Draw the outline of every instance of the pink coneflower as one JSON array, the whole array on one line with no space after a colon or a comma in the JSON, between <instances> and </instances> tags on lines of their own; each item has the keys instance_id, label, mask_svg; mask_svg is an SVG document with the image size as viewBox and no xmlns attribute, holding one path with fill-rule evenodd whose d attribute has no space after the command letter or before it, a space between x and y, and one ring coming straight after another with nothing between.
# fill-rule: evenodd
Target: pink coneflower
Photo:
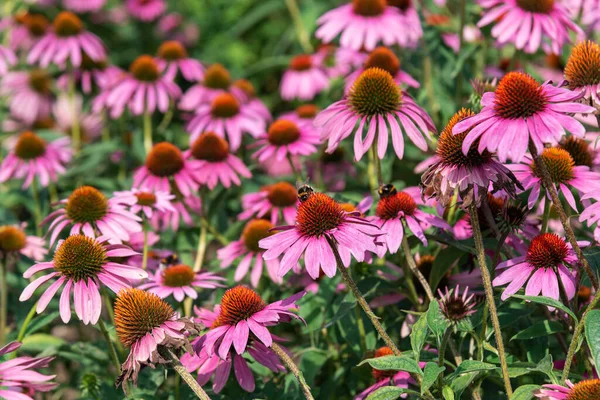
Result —
<instances>
[{"instance_id":1,"label":"pink coneflower","mask_svg":"<svg viewBox=\"0 0 600 400\"><path fill-rule=\"evenodd\" d=\"M327 89L330 84L330 80L323 65L319 63L319 59L312 55L304 54L293 57L290 62L289 67L282 76L280 87L280 92L282 99L289 101L295 99L306 101L311 100L319 93Z\"/></svg>"},{"instance_id":2,"label":"pink coneflower","mask_svg":"<svg viewBox=\"0 0 600 400\"><path fill-rule=\"evenodd\" d=\"M80 67L71 71L76 84L80 85L81 91L86 94L90 94L96 88L100 90L108 90L118 80L127 74L117 66L107 64L107 60L95 61L91 60L84 52ZM65 73L57 79L57 86L64 91L68 91L69 80L71 79L71 74Z\"/></svg>"},{"instance_id":3,"label":"pink coneflower","mask_svg":"<svg viewBox=\"0 0 600 400\"><path fill-rule=\"evenodd\" d=\"M231 87L232 93L234 93L241 102L251 109L264 120L269 123L272 119L271 114L267 106L258 98L253 84L249 81L245 79L238 79L232 83Z\"/></svg>"},{"instance_id":4,"label":"pink coneflower","mask_svg":"<svg viewBox=\"0 0 600 400\"><path fill-rule=\"evenodd\" d=\"M304 296L306 292L300 292L286 299L267 304L262 299L256 292L244 286L237 286L226 291L221 301L218 316L211 326L210 330L206 334L206 339L203 345L206 349L208 357L217 353L221 359L226 360L232 345L238 355L246 351L249 340L249 333L266 347L270 347L273 342L273 338L267 327L276 325L282 322L289 322L293 318L302 319L290 310L298 310L297 301Z\"/></svg>"},{"instance_id":5,"label":"pink coneflower","mask_svg":"<svg viewBox=\"0 0 600 400\"><path fill-rule=\"evenodd\" d=\"M463 153L467 154L475 141L480 138L478 148L480 152L486 149L491 152L496 152L500 160L505 163L508 158L518 163L523 157L531 140L537 150L538 154L542 152L545 143L557 143L565 134L566 130L581 138L585 133L584 126L569 114L594 112L595 108L575 102L583 97L583 92L573 92L567 89L554 87L547 83L540 85L530 76L521 72L510 72L503 77L495 91L484 93L481 102L483 108L479 114L459 122L452 130L455 135L471 130L463 142Z\"/></svg>"},{"instance_id":6,"label":"pink coneflower","mask_svg":"<svg viewBox=\"0 0 600 400\"><path fill-rule=\"evenodd\" d=\"M441 289L438 289L438 293L440 297L439 302L441 313L450 323L454 324L459 323L471 315L475 313L475 294L471 293L469 297L469 289L467 285L461 295L460 286L458 285L454 288L450 290L447 286L444 293Z\"/></svg>"},{"instance_id":7,"label":"pink coneflower","mask_svg":"<svg viewBox=\"0 0 600 400\"><path fill-rule=\"evenodd\" d=\"M193 142L203 133L209 131L213 132L222 137L227 135L232 151L237 151L242 143L242 135L247 132L256 138L266 130L266 122L262 114L255 109L239 100L233 93L223 92L214 96L210 103L204 103L197 108L193 117L187 124L186 129L190 135L190 141Z\"/></svg>"},{"instance_id":8,"label":"pink coneflower","mask_svg":"<svg viewBox=\"0 0 600 400\"><path fill-rule=\"evenodd\" d=\"M264 134L257 139L256 146L261 147L251 156L258 159L261 163L268 159L275 159L278 163L289 157L296 156L309 156L317 151L316 145L320 143L319 137L308 124L298 123L285 119L278 119L271 124L266 134Z\"/></svg>"},{"instance_id":9,"label":"pink coneflower","mask_svg":"<svg viewBox=\"0 0 600 400\"><path fill-rule=\"evenodd\" d=\"M282 119L291 121L299 125L303 124L306 130L310 130L312 135L319 137L320 135L320 129L314 126L313 122L315 118L319 113L320 109L317 105L313 104L305 104L300 106L299 106L292 112L288 112L281 115L279 119Z\"/></svg>"},{"instance_id":10,"label":"pink coneflower","mask_svg":"<svg viewBox=\"0 0 600 400\"><path fill-rule=\"evenodd\" d=\"M32 124L36 120L45 118L50 114L52 105L53 98L51 90L53 82L49 74L43 70L36 69L26 72L20 71L8 72L0 82L0 94L8 96L9 100L10 113L14 116L26 123Z\"/></svg>"},{"instance_id":11,"label":"pink coneflower","mask_svg":"<svg viewBox=\"0 0 600 400\"><path fill-rule=\"evenodd\" d=\"M202 82L194 85L187 90L183 95L179 103L179 109L186 111L195 112L197 108L210 102L218 95L229 91L232 87L232 80L229 72L222 64L213 64L206 68ZM237 91L231 91L239 101L245 95Z\"/></svg>"},{"instance_id":12,"label":"pink coneflower","mask_svg":"<svg viewBox=\"0 0 600 400\"><path fill-rule=\"evenodd\" d=\"M77 95L72 100L66 95L60 95L53 107L53 114L55 118L57 127L66 134L72 133L72 126L76 119L78 120L81 137L83 142L90 142L99 137L104 126L104 121L100 115L83 112L83 99Z\"/></svg>"},{"instance_id":13,"label":"pink coneflower","mask_svg":"<svg viewBox=\"0 0 600 400\"><path fill-rule=\"evenodd\" d=\"M364 47L367 51L371 51L382 41L387 47L397 44L403 47L415 45L412 39L419 33L414 31L415 26L405 26L407 22L401 12L399 8L386 5L386 0L352 0L351 2L328 12L321 16L316 23L320 25L314 35L325 43L331 42L336 36L340 35L340 45L357 51Z\"/></svg>"},{"instance_id":14,"label":"pink coneflower","mask_svg":"<svg viewBox=\"0 0 600 400\"><path fill-rule=\"evenodd\" d=\"M27 12L20 12L6 20L0 20L0 31L10 30L9 47L13 50L23 50L28 51L46 32L50 24L48 18L42 14Z\"/></svg>"},{"instance_id":15,"label":"pink coneflower","mask_svg":"<svg viewBox=\"0 0 600 400\"><path fill-rule=\"evenodd\" d=\"M62 3L64 7L72 11L77 13L81 13L96 12L102 9L106 2L106 0L63 0Z\"/></svg>"},{"instance_id":16,"label":"pink coneflower","mask_svg":"<svg viewBox=\"0 0 600 400\"><path fill-rule=\"evenodd\" d=\"M556 234L546 233L533 238L525 255L510 259L498 264L497 269L503 271L493 280L493 286L499 286L509 283L501 297L504 300L516 293L527 282L525 294L529 296L543 295L560 301L559 276L569 301L573 298L576 292L576 272L568 270L568 265L577 263L577 258L571 246Z\"/></svg>"},{"instance_id":17,"label":"pink coneflower","mask_svg":"<svg viewBox=\"0 0 600 400\"><path fill-rule=\"evenodd\" d=\"M53 22L53 30L46 33L33 47L28 55L27 62L31 64L38 63L45 68L51 63L62 67L68 60L73 67L80 67L84 52L91 60L99 62L106 59L106 54L104 46L99 38L95 35L85 30L82 21L74 14L68 11L62 11L55 18Z\"/></svg>"},{"instance_id":18,"label":"pink coneflower","mask_svg":"<svg viewBox=\"0 0 600 400\"><path fill-rule=\"evenodd\" d=\"M427 145L425 137L430 137L430 131L435 131L434 123L426 112L418 106L410 96L399 88L390 73L380 68L368 68L355 81L347 97L333 104L319 114L315 120L315 125L323 128L322 139L329 139L327 151L331 152L337 148L342 140L354 133L354 151L356 160L360 160L365 153L371 148L377 138L376 146L378 157L382 160L386 153L390 132L394 149L398 158L402 159L404 154L404 142L403 131L420 150L427 151ZM363 128L367 128L367 134L363 142Z\"/></svg>"},{"instance_id":19,"label":"pink coneflower","mask_svg":"<svg viewBox=\"0 0 600 400\"><path fill-rule=\"evenodd\" d=\"M13 51L5 47L0 45L0 77L7 73L9 68L17 63L18 60L16 56Z\"/></svg>"},{"instance_id":20,"label":"pink coneflower","mask_svg":"<svg viewBox=\"0 0 600 400\"><path fill-rule=\"evenodd\" d=\"M181 221L190 227L194 224L194 220L190 214L190 212L197 215L201 215L202 207L201 199L197 196L189 195L180 200L173 201L172 204L174 211L164 211L159 213L155 213L150 221L151 226L158 231L167 229L170 227L173 232L177 232Z\"/></svg>"},{"instance_id":21,"label":"pink coneflower","mask_svg":"<svg viewBox=\"0 0 600 400\"><path fill-rule=\"evenodd\" d=\"M441 218L424 212L419 210L417 202L413 196L406 192L399 192L391 185L384 185L380 190L380 199L376 209L375 216L368 218L372 223L380 227L383 234L382 240L386 245L389 252L393 254L397 252L405 234L404 222L410 231L426 246L429 244L423 230L430 226L433 226L451 231L452 228Z\"/></svg>"},{"instance_id":22,"label":"pink coneflower","mask_svg":"<svg viewBox=\"0 0 600 400\"><path fill-rule=\"evenodd\" d=\"M157 109L163 113L167 112L170 102L179 98L181 91L177 85L171 80L161 75L158 65L154 59L148 55L141 55L130 66L130 74L126 76L111 89L106 101L107 106L111 109L111 116L115 118L121 115L126 107L135 115L139 115L145 112L150 113L154 113Z\"/></svg>"},{"instance_id":23,"label":"pink coneflower","mask_svg":"<svg viewBox=\"0 0 600 400\"><path fill-rule=\"evenodd\" d=\"M373 368L372 373L375 383L356 396L353 400L365 400L370 394L383 387L394 386L404 388L408 388L409 382L413 382L414 383L408 372L392 370L380 370ZM380 347L375 352L374 358L395 355L389 347Z\"/></svg>"},{"instance_id":24,"label":"pink coneflower","mask_svg":"<svg viewBox=\"0 0 600 400\"><path fill-rule=\"evenodd\" d=\"M102 305L100 291L101 283L116 293L122 289L130 286L129 280L146 278L147 274L142 269L121 264L112 260L137 254L127 246L121 245L108 245L104 242L82 235L76 234L69 237L58 245L52 261L38 263L31 267L23 274L24 278L28 279L38 272L52 268L52 272L36 279L23 290L19 300L27 301L40 286L53 278L58 278L44 292L38 301L36 310L38 314L44 311L49 303L60 288L65 285L61 294L59 307L61 318L64 323L68 323L71 317L71 291L73 291L73 301L77 317L85 324L96 324L100 316Z\"/></svg>"},{"instance_id":25,"label":"pink coneflower","mask_svg":"<svg viewBox=\"0 0 600 400\"><path fill-rule=\"evenodd\" d=\"M585 137L589 140L577 138L573 136L569 136L560 142L558 147L567 151L574 161L575 166L585 166L596 170L600 165L600 146L598 146L596 139L598 136L590 132L588 132Z\"/></svg>"},{"instance_id":26,"label":"pink coneflower","mask_svg":"<svg viewBox=\"0 0 600 400\"><path fill-rule=\"evenodd\" d=\"M43 260L48 251L45 247L45 243L44 239L36 236L30 236L25 233L23 229L23 224L21 227L10 225L2 225L0 228L0 258L4 258L9 254L20 254L37 261Z\"/></svg>"},{"instance_id":27,"label":"pink coneflower","mask_svg":"<svg viewBox=\"0 0 600 400\"><path fill-rule=\"evenodd\" d=\"M517 49L530 53L535 53L541 45L546 53L561 54L562 48L565 42L570 42L570 30L580 37L584 35L582 30L571 20L569 12L560 2L552 0L479 0L478 2L484 9L483 18L476 24L480 28L494 22L498 21L492 29L491 33L500 46L511 42Z\"/></svg>"},{"instance_id":28,"label":"pink coneflower","mask_svg":"<svg viewBox=\"0 0 600 400\"><path fill-rule=\"evenodd\" d=\"M219 393L227 382L233 365L236 378L241 388L248 392L253 392L255 388L254 378L245 358L237 353L235 349L230 349L228 357L223 359L216 353L209 355L206 346L207 334L193 340L193 345L196 355L183 354L181 361L186 367L189 372L198 371L198 382L203 386L207 384L210 379L214 374L212 389L215 393ZM268 347L261 343L255 335L249 335L248 342L245 347L246 354L250 356L257 362L275 372L285 372L285 368L276 354ZM206 309L193 308L198 317L195 319L208 327L212 327L218 319L221 312L221 306L216 306L214 312ZM239 303L239 307L245 307L248 303ZM278 337L273 337L273 341L278 341Z\"/></svg>"},{"instance_id":29,"label":"pink coneflower","mask_svg":"<svg viewBox=\"0 0 600 400\"><path fill-rule=\"evenodd\" d=\"M283 221L290 225L294 224L296 213L296 206L298 202L296 188L288 182L279 182L261 188L259 192L245 194L242 198L242 207L244 211L238 215L238 220L244 220L254 218L268 218L270 215L270 220L273 225L276 225Z\"/></svg>"},{"instance_id":30,"label":"pink coneflower","mask_svg":"<svg viewBox=\"0 0 600 400\"><path fill-rule=\"evenodd\" d=\"M178 72L181 72L181 74L185 80L195 82L200 81L204 75L204 68L199 61L188 57L187 49L178 41L167 41L162 43L157 52L157 58L156 60L159 70L164 73L166 78L172 80L176 78Z\"/></svg>"},{"instance_id":31,"label":"pink coneflower","mask_svg":"<svg viewBox=\"0 0 600 400\"><path fill-rule=\"evenodd\" d=\"M270 231L274 226L269 221L262 219L253 219L248 222L245 227L239 240L234 241L217 251L217 257L221 262L221 268L226 268L232 265L235 260L241 257L237 266L234 277L235 282L241 281L248 273L251 266L250 281L253 287L257 287L262 276L263 266L263 261L266 265L266 269L271 280L277 284L282 284L282 279L277 274L279 267L279 260L275 259L264 262L262 256L264 252L257 244L263 239L272 235Z\"/></svg>"},{"instance_id":32,"label":"pink coneflower","mask_svg":"<svg viewBox=\"0 0 600 400\"><path fill-rule=\"evenodd\" d=\"M551 178L558 191L562 193L570 206L577 211L577 204L570 189L573 188L581 195L594 190L600 190L600 173L591 170L586 166L576 166L572 157L566 150L557 147L544 149L540 156L546 165ZM511 164L507 166L512 170L519 181L523 183L525 190L531 190L528 200L528 204L529 208L533 208L539 198L542 187L542 174L535 162L526 155L524 164Z\"/></svg>"},{"instance_id":33,"label":"pink coneflower","mask_svg":"<svg viewBox=\"0 0 600 400\"><path fill-rule=\"evenodd\" d=\"M241 185L240 177L249 178L253 175L244 164L242 160L229 152L229 145L226 140L211 132L207 132L199 136L192 144L191 148L183 155L186 157L191 157L199 162L196 170L199 182L204 185L207 185L210 190L214 189L219 182L228 189L232 184Z\"/></svg>"},{"instance_id":34,"label":"pink coneflower","mask_svg":"<svg viewBox=\"0 0 600 400\"><path fill-rule=\"evenodd\" d=\"M475 115L472 111L463 108L452 117L438 138L437 149L437 157L434 162L423 174L421 178L424 195L436 198L443 207L447 207L451 202L456 189L458 190L465 207L470 205L474 200L477 204L481 204L482 196L486 196L491 182L495 191L503 190L515 197L515 185L522 188L520 183L509 169L493 159L493 154L486 150L478 152L478 142L473 143L467 155L462 153L462 145L469 132L464 132L458 135L453 135L452 131L455 125L464 119Z\"/></svg>"},{"instance_id":35,"label":"pink coneflower","mask_svg":"<svg viewBox=\"0 0 600 400\"><path fill-rule=\"evenodd\" d=\"M33 370L34 369L47 367L54 357L35 358L27 356L13 358L4 362L0 362L0 398L8 400L32 400L36 392L49 392L56 388L59 384L52 382L56 375L44 375ZM21 347L21 343L17 342L11 342L0 349L0 357L15 351Z\"/></svg>"},{"instance_id":36,"label":"pink coneflower","mask_svg":"<svg viewBox=\"0 0 600 400\"><path fill-rule=\"evenodd\" d=\"M115 304L114 312L116 333L121 343L130 350L128 357L121 367L122 373L117 381L117 385L122 384L124 389L127 381L131 379L136 386L138 374L144 364L153 367L157 363L166 363L159 353L159 347L176 350L182 347L192 351L187 338L190 334L198 334L201 329L199 325L186 318L180 318L171 306L154 294L138 289L130 288L119 291Z\"/></svg>"},{"instance_id":37,"label":"pink coneflower","mask_svg":"<svg viewBox=\"0 0 600 400\"><path fill-rule=\"evenodd\" d=\"M133 180L133 186L140 189L146 189L152 191L156 191L171 192L171 183L173 183L179 192L185 197L198 191L200 180L198 170L200 162L195 160L186 159L179 148L167 142L162 142L154 145L146 158L145 165L141 167L134 173Z\"/></svg>"},{"instance_id":38,"label":"pink coneflower","mask_svg":"<svg viewBox=\"0 0 600 400\"><path fill-rule=\"evenodd\" d=\"M336 272L337 262L329 242L331 240L335 241L344 266L348 267L351 261L351 256L361 263L368 256L367 252L381 254L384 246L378 246L377 239L381 234L379 228L360 216L360 212L345 212L341 205L325 194L308 192L305 198L298 207L295 225L278 227L279 233L259 241L259 247L267 250L262 257L266 260L273 260L283 254L280 264L278 275L283 276L291 269L297 265L300 257L305 254L304 261L306 269L313 279L318 278L321 270L329 277L333 277Z\"/></svg>"},{"instance_id":39,"label":"pink coneflower","mask_svg":"<svg viewBox=\"0 0 600 400\"><path fill-rule=\"evenodd\" d=\"M584 97L592 104L600 104L600 100L599 96L600 90L600 56L600 46L592 41L581 41L572 50L564 70L564 76L567 82L567 86L574 91L583 90L585 94Z\"/></svg>"},{"instance_id":40,"label":"pink coneflower","mask_svg":"<svg viewBox=\"0 0 600 400\"><path fill-rule=\"evenodd\" d=\"M138 288L156 294L162 299L172 296L179 302L182 302L186 296L192 299L196 299L198 295L195 288L213 289L225 286L218 281L225 281L226 279L210 272L202 272L196 273L190 266L182 264L169 266L162 270L157 270L154 275L150 277L149 282L138 286Z\"/></svg>"},{"instance_id":41,"label":"pink coneflower","mask_svg":"<svg viewBox=\"0 0 600 400\"><path fill-rule=\"evenodd\" d=\"M600 379L590 379L581 381L574 385L570 380L566 380L566 386L555 384L548 384L542 385L542 389L538 389L533 392L535 397L545 400L576 400L595 399L600 398Z\"/></svg>"},{"instance_id":42,"label":"pink coneflower","mask_svg":"<svg viewBox=\"0 0 600 400\"><path fill-rule=\"evenodd\" d=\"M141 218L128 211L121 205L113 201L109 201L103 193L90 186L81 186L73 191L68 198L57 203L63 207L51 213L43 220L42 224L50 223L47 234L51 234L50 245L54 244L57 237L67 226L72 225L70 235L82 233L86 236L92 238L96 237L96 231L108 238L111 243L118 243L129 240L129 233L139 232L142 228L139 222Z\"/></svg>"},{"instance_id":43,"label":"pink coneflower","mask_svg":"<svg viewBox=\"0 0 600 400\"><path fill-rule=\"evenodd\" d=\"M345 93L348 94L352 88L354 83L361 74L366 70L370 68L379 68L388 72L393 78L396 83L401 86L406 86L414 88L419 88L420 84L411 76L407 73L401 70L401 66L400 61L393 51L386 47L378 47L369 54L362 67L352 73L345 78Z\"/></svg>"},{"instance_id":44,"label":"pink coneflower","mask_svg":"<svg viewBox=\"0 0 600 400\"><path fill-rule=\"evenodd\" d=\"M112 200L116 203L127 205L132 213L137 214L141 212L149 219L151 219L155 212L176 211L170 202L175 198L175 196L165 191L158 191L150 192L134 188L127 191L114 192L114 196Z\"/></svg>"},{"instance_id":45,"label":"pink coneflower","mask_svg":"<svg viewBox=\"0 0 600 400\"><path fill-rule=\"evenodd\" d=\"M139 20L146 22L154 21L156 19L164 13L166 9L166 5L164 0L126 0L126 6L127 12L133 17Z\"/></svg>"},{"instance_id":46,"label":"pink coneflower","mask_svg":"<svg viewBox=\"0 0 600 400\"><path fill-rule=\"evenodd\" d=\"M29 188L35 178L41 186L46 187L51 182L56 182L59 176L66 172L65 166L71 159L70 138L61 138L49 143L31 131L25 131L18 136L12 145L9 153L3 161L0 167L0 182L5 182L11 179L24 179L23 189Z\"/></svg>"}]
</instances>

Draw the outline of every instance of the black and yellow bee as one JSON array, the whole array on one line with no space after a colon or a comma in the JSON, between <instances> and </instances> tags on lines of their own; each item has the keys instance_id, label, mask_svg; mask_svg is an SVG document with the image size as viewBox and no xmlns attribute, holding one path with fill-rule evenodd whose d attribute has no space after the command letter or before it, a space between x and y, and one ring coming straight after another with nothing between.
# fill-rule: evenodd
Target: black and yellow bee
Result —
<instances>
[{"instance_id":1,"label":"black and yellow bee","mask_svg":"<svg viewBox=\"0 0 600 400\"><path fill-rule=\"evenodd\" d=\"M394 195L397 194L397 190L394 185L390 184L384 184L378 189L378 193L380 197L381 198Z\"/></svg>"},{"instance_id":2,"label":"black and yellow bee","mask_svg":"<svg viewBox=\"0 0 600 400\"><path fill-rule=\"evenodd\" d=\"M161 270L166 268L177 264L180 262L179 258L175 253L171 253L165 257L160 260L160 268Z\"/></svg>"},{"instance_id":3,"label":"black and yellow bee","mask_svg":"<svg viewBox=\"0 0 600 400\"><path fill-rule=\"evenodd\" d=\"M300 186L297 191L299 201L302 202L306 201L314 192L314 189L310 186L306 184Z\"/></svg>"}]
</instances>

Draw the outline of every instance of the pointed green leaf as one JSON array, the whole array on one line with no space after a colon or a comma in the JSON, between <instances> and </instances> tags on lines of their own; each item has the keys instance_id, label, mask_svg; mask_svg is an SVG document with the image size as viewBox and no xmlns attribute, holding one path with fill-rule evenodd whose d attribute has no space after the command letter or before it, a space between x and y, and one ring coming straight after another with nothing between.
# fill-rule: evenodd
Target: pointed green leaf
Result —
<instances>
[{"instance_id":1,"label":"pointed green leaf","mask_svg":"<svg viewBox=\"0 0 600 400\"><path fill-rule=\"evenodd\" d=\"M384 357L379 357L367 359L358 364L358 366L368 363L372 367L379 370L391 370L404 371L417 374L422 375L423 373L420 368L418 362L411 358L404 356L382 356Z\"/></svg>"},{"instance_id":2,"label":"pointed green leaf","mask_svg":"<svg viewBox=\"0 0 600 400\"><path fill-rule=\"evenodd\" d=\"M425 366L423 376L423 380L421 386L421 395L427 390L434 384L438 377L440 373L442 373L445 369L445 367L439 367L436 363L432 362L428 362Z\"/></svg>"},{"instance_id":3,"label":"pointed green leaf","mask_svg":"<svg viewBox=\"0 0 600 400\"><path fill-rule=\"evenodd\" d=\"M596 369L600 368L600 310L592 310L586 314L584 323L585 335L588 345L591 351L594 362Z\"/></svg>"}]
</instances>

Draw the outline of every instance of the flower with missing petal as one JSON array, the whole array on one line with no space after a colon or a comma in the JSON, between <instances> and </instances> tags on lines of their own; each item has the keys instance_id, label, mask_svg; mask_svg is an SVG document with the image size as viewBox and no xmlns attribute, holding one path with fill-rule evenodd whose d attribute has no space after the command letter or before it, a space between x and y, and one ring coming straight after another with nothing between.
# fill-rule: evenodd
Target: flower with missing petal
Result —
<instances>
[{"instance_id":1,"label":"flower with missing petal","mask_svg":"<svg viewBox=\"0 0 600 400\"><path fill-rule=\"evenodd\" d=\"M53 278L57 278L45 291L37 302L36 310L38 314L44 311L59 289L63 287L59 305L61 318L64 323L68 323L71 317L71 293L73 293L74 306L77 317L85 324L97 324L102 308L102 301L100 293L100 288L103 284L117 294L121 289L130 287L130 280L139 280L147 277L147 273L141 269L118 263L118 259L139 254L128 247L123 245L107 245L102 238L96 239L76 234L69 237L58 245L52 261L38 263L29 268L22 276L28 279L38 272L51 269L51 272L34 280L22 291L19 301L27 301L40 286Z\"/></svg>"},{"instance_id":2,"label":"flower with missing petal","mask_svg":"<svg viewBox=\"0 0 600 400\"><path fill-rule=\"evenodd\" d=\"M280 92L282 99L288 101L296 99L307 101L311 100L319 93L328 89L330 84L330 79L319 57L315 55L303 54L292 57L289 67L283 74L280 86Z\"/></svg>"},{"instance_id":3,"label":"flower with missing petal","mask_svg":"<svg viewBox=\"0 0 600 400\"><path fill-rule=\"evenodd\" d=\"M192 299L196 299L198 295L195 288L213 289L225 286L219 282L227 280L210 272L195 272L190 266L183 264L177 264L156 271L153 277L151 276L149 282L138 286L138 288L155 294L164 299L172 295L178 302L182 302L186 296Z\"/></svg>"},{"instance_id":4,"label":"flower with missing petal","mask_svg":"<svg viewBox=\"0 0 600 400\"><path fill-rule=\"evenodd\" d=\"M545 400L592 400L600 398L600 379L590 379L588 380L584 380L574 384L570 380L566 380L566 386L555 384L546 384L542 386L542 389L538 389L533 392L535 397Z\"/></svg>"},{"instance_id":5,"label":"flower with missing petal","mask_svg":"<svg viewBox=\"0 0 600 400\"><path fill-rule=\"evenodd\" d=\"M465 155L469 154L472 144L479 140L478 150L481 154L484 150L497 153L499 160L505 163L508 158L518 163L524 156L531 141L538 153L542 152L545 143L558 143L565 134L565 130L582 138L586 131L582 124L569 114L594 112L595 108L576 102L583 97L583 92L574 92L564 88L553 87L548 81L541 85L529 75L521 72L510 72L503 77L494 92L488 92L483 95L481 101L483 108L479 114L467 118L456 124L452 132L456 135L469 131L463 142L462 150Z\"/></svg>"},{"instance_id":6,"label":"flower with missing petal","mask_svg":"<svg viewBox=\"0 0 600 400\"><path fill-rule=\"evenodd\" d=\"M131 380L136 386L138 375L143 365L148 365L152 367L157 363L167 363L168 361L161 356L160 349L173 350L184 348L190 353L192 349L188 341L189 334L199 334L201 326L186 318L180 318L170 305L154 294L139 289L131 288L122 290L118 293L115 303L114 311L116 332L119 340L126 348L130 348L129 354L126 360L122 365L122 372L117 381L117 385L122 384L125 390L127 381Z\"/></svg>"}]
</instances>

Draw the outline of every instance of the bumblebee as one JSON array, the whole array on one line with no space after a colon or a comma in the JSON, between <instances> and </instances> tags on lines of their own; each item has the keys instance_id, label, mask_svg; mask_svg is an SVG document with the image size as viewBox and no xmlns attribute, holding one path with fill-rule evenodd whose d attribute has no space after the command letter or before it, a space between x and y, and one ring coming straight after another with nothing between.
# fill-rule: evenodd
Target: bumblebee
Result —
<instances>
[{"instance_id":1,"label":"bumblebee","mask_svg":"<svg viewBox=\"0 0 600 400\"><path fill-rule=\"evenodd\" d=\"M310 186L306 184L305 184L298 188L297 192L299 201L302 202L306 201L314 192L314 189Z\"/></svg>"},{"instance_id":2,"label":"bumblebee","mask_svg":"<svg viewBox=\"0 0 600 400\"><path fill-rule=\"evenodd\" d=\"M160 268L161 270L179 263L179 258L175 253L171 253L165 257L160 260Z\"/></svg>"},{"instance_id":3,"label":"bumblebee","mask_svg":"<svg viewBox=\"0 0 600 400\"><path fill-rule=\"evenodd\" d=\"M381 198L394 195L397 194L397 190L394 185L390 184L384 184L378 189L378 193L380 197Z\"/></svg>"}]
</instances>

